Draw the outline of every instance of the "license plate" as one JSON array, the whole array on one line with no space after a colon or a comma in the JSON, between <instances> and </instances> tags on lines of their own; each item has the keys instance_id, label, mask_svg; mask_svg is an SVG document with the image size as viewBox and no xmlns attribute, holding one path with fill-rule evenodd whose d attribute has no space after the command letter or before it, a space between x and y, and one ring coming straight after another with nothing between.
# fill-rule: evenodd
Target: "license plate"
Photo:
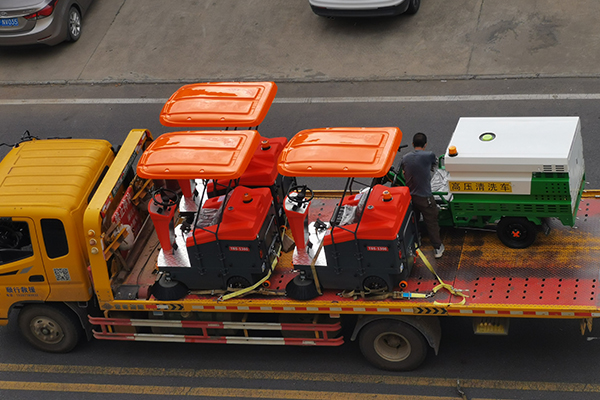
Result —
<instances>
[{"instance_id":1,"label":"license plate","mask_svg":"<svg viewBox=\"0 0 600 400\"><path fill-rule=\"evenodd\" d=\"M8 18L4 19L0 19L0 27L15 27L19 25L18 18Z\"/></svg>"}]
</instances>

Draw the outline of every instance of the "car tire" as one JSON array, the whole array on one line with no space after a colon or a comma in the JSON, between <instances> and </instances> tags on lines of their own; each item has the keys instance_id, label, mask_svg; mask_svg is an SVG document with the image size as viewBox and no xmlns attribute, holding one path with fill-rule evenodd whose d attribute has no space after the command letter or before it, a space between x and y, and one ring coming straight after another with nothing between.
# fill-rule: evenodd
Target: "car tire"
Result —
<instances>
[{"instance_id":1,"label":"car tire","mask_svg":"<svg viewBox=\"0 0 600 400\"><path fill-rule=\"evenodd\" d=\"M82 19L80 11L76 7L72 6L69 11L67 15L67 41L72 42L78 41L81 35Z\"/></svg>"},{"instance_id":2,"label":"car tire","mask_svg":"<svg viewBox=\"0 0 600 400\"><path fill-rule=\"evenodd\" d=\"M413 15L417 13L420 7L420 4L421 0L409 0L409 5L405 13L405 14L409 15Z\"/></svg>"}]
</instances>

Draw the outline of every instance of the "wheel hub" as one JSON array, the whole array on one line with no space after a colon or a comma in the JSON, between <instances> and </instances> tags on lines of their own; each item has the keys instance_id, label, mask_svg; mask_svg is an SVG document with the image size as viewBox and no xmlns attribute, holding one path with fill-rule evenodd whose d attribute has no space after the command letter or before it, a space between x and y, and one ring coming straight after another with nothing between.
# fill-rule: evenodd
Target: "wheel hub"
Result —
<instances>
[{"instance_id":1,"label":"wheel hub","mask_svg":"<svg viewBox=\"0 0 600 400\"><path fill-rule=\"evenodd\" d=\"M53 320L47 317L40 317L32 320L30 326L31 330L38 339L46 343L51 344L55 344L60 342L64 338L64 333L60 326Z\"/></svg>"},{"instance_id":2,"label":"wheel hub","mask_svg":"<svg viewBox=\"0 0 600 400\"><path fill-rule=\"evenodd\" d=\"M386 360L393 362L398 362L407 359L410 355L412 350L410 344L402 335L393 332L381 333L376 339L374 347L379 356Z\"/></svg>"},{"instance_id":3,"label":"wheel hub","mask_svg":"<svg viewBox=\"0 0 600 400\"><path fill-rule=\"evenodd\" d=\"M79 15L73 12L70 16L70 27L71 33L74 37L79 35L81 30L81 19L80 21Z\"/></svg>"}]
</instances>

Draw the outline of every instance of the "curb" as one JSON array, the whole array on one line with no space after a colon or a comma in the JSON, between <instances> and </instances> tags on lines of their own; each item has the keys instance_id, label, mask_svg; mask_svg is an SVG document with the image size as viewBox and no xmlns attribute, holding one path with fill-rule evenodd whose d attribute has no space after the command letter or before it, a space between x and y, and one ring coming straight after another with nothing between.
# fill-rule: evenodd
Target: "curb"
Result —
<instances>
[{"instance_id":1,"label":"curb","mask_svg":"<svg viewBox=\"0 0 600 400\"><path fill-rule=\"evenodd\" d=\"M371 77L359 78L339 78L317 79L293 78L277 78L273 80L279 83L347 83L390 82L425 81L435 81L444 80L448 81L487 80L544 79L579 79L600 78L600 73L594 74L538 74L492 75L438 75L399 77L393 78L387 77L375 78ZM265 79L254 78L250 77L226 77L216 79L212 78L182 79L172 80L166 79L144 80L115 79L97 80L63 80L41 81L0 81L0 86L31 86L54 85L107 85L122 84L126 85L169 84L187 84L192 83L217 81L221 82L230 81L264 81Z\"/></svg>"}]
</instances>

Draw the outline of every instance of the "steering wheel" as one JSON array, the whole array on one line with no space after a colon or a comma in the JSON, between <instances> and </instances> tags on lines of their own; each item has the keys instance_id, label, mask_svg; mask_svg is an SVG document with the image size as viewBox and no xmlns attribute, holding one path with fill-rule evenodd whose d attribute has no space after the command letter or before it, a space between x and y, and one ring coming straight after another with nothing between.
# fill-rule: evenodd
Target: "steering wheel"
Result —
<instances>
[{"instance_id":1,"label":"steering wheel","mask_svg":"<svg viewBox=\"0 0 600 400\"><path fill-rule=\"evenodd\" d=\"M0 226L0 248L9 249L13 249L17 248L20 242L22 237L22 233L14 229L7 226Z\"/></svg>"},{"instance_id":2,"label":"steering wheel","mask_svg":"<svg viewBox=\"0 0 600 400\"><path fill-rule=\"evenodd\" d=\"M310 202L313 199L314 195L313 191L305 185L297 185L290 188L287 195L290 201L295 204L295 207L300 207L305 204Z\"/></svg>"},{"instance_id":3,"label":"steering wheel","mask_svg":"<svg viewBox=\"0 0 600 400\"><path fill-rule=\"evenodd\" d=\"M153 192L153 201L156 206L160 206L164 208L168 208L173 206L177 204L179 200L179 195L174 191L170 189L164 188L160 188Z\"/></svg>"}]
</instances>

